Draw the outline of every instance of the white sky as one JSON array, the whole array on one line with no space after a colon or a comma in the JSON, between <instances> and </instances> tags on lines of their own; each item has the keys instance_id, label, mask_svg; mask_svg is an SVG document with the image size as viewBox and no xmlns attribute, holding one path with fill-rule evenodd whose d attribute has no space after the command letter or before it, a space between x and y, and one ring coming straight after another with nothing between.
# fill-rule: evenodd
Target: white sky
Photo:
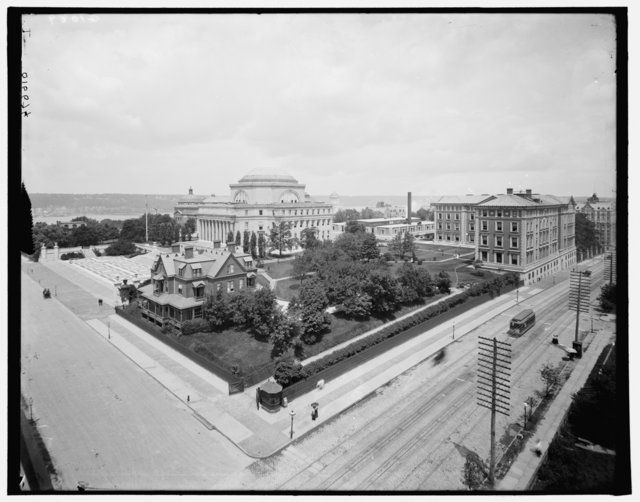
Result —
<instances>
[{"instance_id":1,"label":"white sky","mask_svg":"<svg viewBox=\"0 0 640 502\"><path fill-rule=\"evenodd\" d=\"M29 30L22 70L29 73L29 92L32 115L23 120L23 177L29 192L95 193L185 193L190 184L196 193L228 194L228 185L256 168L288 172L305 184L310 194L413 194L500 193L507 187L528 188L544 193L611 196L615 183L615 28L612 16L584 14L416 14L202 15L83 15L83 19L48 15L24 17Z\"/></svg>"}]
</instances>

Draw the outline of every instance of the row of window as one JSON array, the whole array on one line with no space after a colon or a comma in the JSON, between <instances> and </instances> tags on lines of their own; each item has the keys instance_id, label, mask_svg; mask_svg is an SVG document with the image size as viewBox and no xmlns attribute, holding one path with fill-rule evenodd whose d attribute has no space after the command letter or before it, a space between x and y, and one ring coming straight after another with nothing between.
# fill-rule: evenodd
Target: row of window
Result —
<instances>
[{"instance_id":1,"label":"row of window","mask_svg":"<svg viewBox=\"0 0 640 502\"><path fill-rule=\"evenodd\" d=\"M495 221L493 231L500 232L504 231L505 226L503 221ZM510 224L510 232L519 232L519 222L511 221ZM489 231L489 222L486 220L481 220L481 231Z\"/></svg>"},{"instance_id":2,"label":"row of window","mask_svg":"<svg viewBox=\"0 0 640 502\"><path fill-rule=\"evenodd\" d=\"M300 216L307 215L326 214L330 214L330 209L306 209L306 214L304 209L299 209ZM281 214L285 216L285 214L297 216L298 214L298 210L293 210L289 209L287 213L286 210L277 211ZM260 216L264 215L264 210L261 209L257 211ZM245 216L249 215L249 210L245 210ZM271 212L275 216L277 212L275 209Z\"/></svg>"},{"instance_id":3,"label":"row of window","mask_svg":"<svg viewBox=\"0 0 640 502\"><path fill-rule=\"evenodd\" d=\"M518 237L513 236L509 238L510 248L515 249L519 247L519 241ZM504 240L503 236L494 236L494 247L503 247ZM488 246L488 235L481 235L480 237L482 246Z\"/></svg>"},{"instance_id":4,"label":"row of window","mask_svg":"<svg viewBox=\"0 0 640 502\"><path fill-rule=\"evenodd\" d=\"M452 219L452 214L450 213L438 213L438 219L441 220L445 219L448 220L454 219L455 220L460 220L460 213L454 213ZM469 216L472 221L475 217L474 213L470 213Z\"/></svg>"},{"instance_id":5,"label":"row of window","mask_svg":"<svg viewBox=\"0 0 640 502\"><path fill-rule=\"evenodd\" d=\"M519 265L519 255L515 254L499 252L495 252L491 254L492 259L491 262L500 264ZM480 255L482 262L489 262L489 252L485 251L481 251Z\"/></svg>"},{"instance_id":6,"label":"row of window","mask_svg":"<svg viewBox=\"0 0 640 502\"><path fill-rule=\"evenodd\" d=\"M517 210L504 210L500 209L496 210L480 209L480 215L484 217L494 217L492 216L501 217L521 217L521 211Z\"/></svg>"}]
</instances>

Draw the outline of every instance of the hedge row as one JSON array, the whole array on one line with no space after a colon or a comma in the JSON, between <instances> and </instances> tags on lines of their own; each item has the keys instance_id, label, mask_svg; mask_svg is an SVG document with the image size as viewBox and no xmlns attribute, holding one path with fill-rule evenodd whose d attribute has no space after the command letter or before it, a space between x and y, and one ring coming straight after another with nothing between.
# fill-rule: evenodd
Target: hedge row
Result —
<instances>
[{"instance_id":1,"label":"hedge row","mask_svg":"<svg viewBox=\"0 0 640 502\"><path fill-rule=\"evenodd\" d=\"M499 295L501 290L505 285L503 278L497 278L484 284L477 285L453 297L430 306L402 320L385 327L374 334L336 351L303 367L299 365L297 373L291 376L290 385L305 379L310 378L328 368L346 359L353 357L366 350L413 327L435 318L453 308L466 302L469 298L479 296L486 293ZM513 288L513 283L509 281L509 289Z\"/></svg>"}]
</instances>

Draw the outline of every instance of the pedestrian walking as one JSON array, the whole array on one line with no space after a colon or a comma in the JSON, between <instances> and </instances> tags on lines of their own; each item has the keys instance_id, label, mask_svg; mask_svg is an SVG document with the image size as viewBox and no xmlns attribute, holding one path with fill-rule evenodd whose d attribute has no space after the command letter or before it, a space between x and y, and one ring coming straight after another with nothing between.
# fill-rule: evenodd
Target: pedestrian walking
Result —
<instances>
[{"instance_id":1,"label":"pedestrian walking","mask_svg":"<svg viewBox=\"0 0 640 502\"><path fill-rule=\"evenodd\" d=\"M260 408L260 387L257 387L256 392L256 402L257 410L261 409Z\"/></svg>"},{"instance_id":2,"label":"pedestrian walking","mask_svg":"<svg viewBox=\"0 0 640 502\"><path fill-rule=\"evenodd\" d=\"M187 395L187 403L191 402L190 401L190 395Z\"/></svg>"},{"instance_id":3,"label":"pedestrian walking","mask_svg":"<svg viewBox=\"0 0 640 502\"><path fill-rule=\"evenodd\" d=\"M538 440L535 446L535 450L534 448L535 454L539 457L540 457L542 453L542 447L541 442L542 441Z\"/></svg>"}]
</instances>

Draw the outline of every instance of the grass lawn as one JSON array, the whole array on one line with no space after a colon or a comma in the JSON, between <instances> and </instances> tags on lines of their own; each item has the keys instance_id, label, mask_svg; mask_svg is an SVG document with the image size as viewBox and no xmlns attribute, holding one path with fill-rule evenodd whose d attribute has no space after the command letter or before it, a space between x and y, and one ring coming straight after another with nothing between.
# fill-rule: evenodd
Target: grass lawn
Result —
<instances>
[{"instance_id":1,"label":"grass lawn","mask_svg":"<svg viewBox=\"0 0 640 502\"><path fill-rule=\"evenodd\" d=\"M229 329L218 333L196 333L192 335L184 336L177 338L180 342L189 347L196 341L203 342L218 357L223 360L229 365L237 365L246 370L251 366L255 366L271 362L271 356L272 344L269 342L263 342L256 340L250 333Z\"/></svg>"},{"instance_id":2,"label":"grass lawn","mask_svg":"<svg viewBox=\"0 0 640 502\"><path fill-rule=\"evenodd\" d=\"M268 275L274 279L278 279L292 275L293 264L293 260L289 260L287 261L283 261L279 263L266 263L263 269Z\"/></svg>"},{"instance_id":3,"label":"grass lawn","mask_svg":"<svg viewBox=\"0 0 640 502\"><path fill-rule=\"evenodd\" d=\"M284 279L276 282L275 294L277 298L287 301L291 301L294 296L297 296L300 285L300 281L296 279Z\"/></svg>"}]
</instances>

